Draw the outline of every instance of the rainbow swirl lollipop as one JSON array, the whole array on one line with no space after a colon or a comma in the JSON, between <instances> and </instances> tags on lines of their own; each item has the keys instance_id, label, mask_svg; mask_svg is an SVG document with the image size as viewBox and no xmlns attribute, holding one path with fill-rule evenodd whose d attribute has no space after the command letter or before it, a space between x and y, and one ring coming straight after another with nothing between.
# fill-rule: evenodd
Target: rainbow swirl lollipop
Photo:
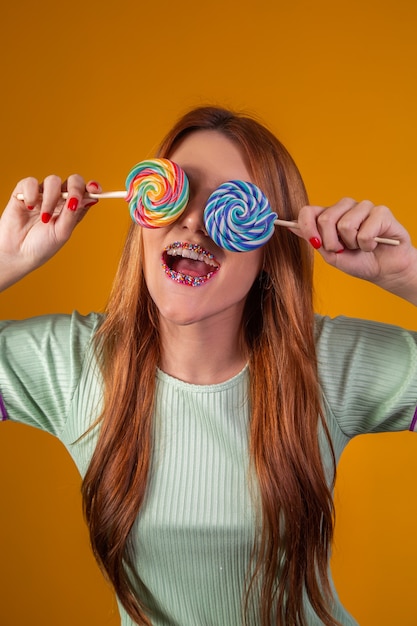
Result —
<instances>
[{"instance_id":1,"label":"rainbow swirl lollipop","mask_svg":"<svg viewBox=\"0 0 417 626\"><path fill-rule=\"evenodd\" d=\"M156 158L143 161L134 166L129 173L126 180L127 195L126 200L129 204L130 213L132 220L141 226L149 228L155 228L167 226L177 219L184 210L187 204L189 195L189 183L184 171L176 164L168 159Z\"/></svg>"},{"instance_id":2,"label":"rainbow swirl lollipop","mask_svg":"<svg viewBox=\"0 0 417 626\"><path fill-rule=\"evenodd\" d=\"M272 212L269 202L261 190L252 183L235 180L224 183L217 188L208 199L204 214L204 219L207 232L217 245L228 250L240 252L254 250L263 245L270 239L274 232L274 221L277 217L276 213Z\"/></svg>"}]
</instances>

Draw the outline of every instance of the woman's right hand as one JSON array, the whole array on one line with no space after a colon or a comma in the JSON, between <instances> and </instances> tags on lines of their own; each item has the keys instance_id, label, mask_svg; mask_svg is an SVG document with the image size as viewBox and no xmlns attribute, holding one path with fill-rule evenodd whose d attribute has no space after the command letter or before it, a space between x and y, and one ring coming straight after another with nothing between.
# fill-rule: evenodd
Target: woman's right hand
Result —
<instances>
[{"instance_id":1,"label":"woman's right hand","mask_svg":"<svg viewBox=\"0 0 417 626\"><path fill-rule=\"evenodd\" d=\"M11 285L50 259L68 240L77 224L82 220L91 206L97 202L84 194L89 193L101 193L101 188L98 183L91 181L86 184L80 175L73 175L63 182L58 176L50 175L41 184L34 178L25 178L17 184L0 219L0 291ZM62 191L68 192L68 199L64 200L61 196ZM17 198L17 194L22 194L23 200Z\"/></svg>"}]
</instances>

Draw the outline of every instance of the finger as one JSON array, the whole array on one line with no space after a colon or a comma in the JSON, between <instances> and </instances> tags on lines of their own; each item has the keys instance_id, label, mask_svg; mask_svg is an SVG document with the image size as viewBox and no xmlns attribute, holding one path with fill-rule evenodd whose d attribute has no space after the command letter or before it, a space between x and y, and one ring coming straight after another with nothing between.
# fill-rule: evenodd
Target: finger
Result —
<instances>
[{"instance_id":1,"label":"finger","mask_svg":"<svg viewBox=\"0 0 417 626\"><path fill-rule=\"evenodd\" d=\"M331 252L340 252L346 246L350 247L350 243L353 248L357 248L356 235L361 221L357 222L358 227L354 228L353 223L346 216L358 205L354 199L346 197L337 202L336 204L329 207L319 214L317 218L317 227L320 233L324 250ZM345 241L339 229L339 224L344 217L346 225L345 229L347 240Z\"/></svg>"},{"instance_id":2,"label":"finger","mask_svg":"<svg viewBox=\"0 0 417 626\"><path fill-rule=\"evenodd\" d=\"M82 204L84 197L86 188L84 179L80 175L75 174L68 177L68 179L64 182L62 191L67 191L68 195L65 205L68 210L75 212Z\"/></svg>"},{"instance_id":3,"label":"finger","mask_svg":"<svg viewBox=\"0 0 417 626\"><path fill-rule=\"evenodd\" d=\"M42 184L42 192L41 215L42 222L46 224L49 222L61 198L61 179L55 175L49 175L44 180Z\"/></svg>"},{"instance_id":4,"label":"finger","mask_svg":"<svg viewBox=\"0 0 417 626\"><path fill-rule=\"evenodd\" d=\"M376 247L376 243L373 237L369 238L363 228L365 222L374 208L374 204L369 201L365 200L355 204L352 208L339 219L337 223L337 231L341 239L346 247L353 250L358 248L372 250ZM360 234L362 230L362 235Z\"/></svg>"},{"instance_id":5,"label":"finger","mask_svg":"<svg viewBox=\"0 0 417 626\"><path fill-rule=\"evenodd\" d=\"M91 180L89 181L88 181L86 185L86 189L88 193L102 193L102 189L101 185L97 181Z\"/></svg>"},{"instance_id":6,"label":"finger","mask_svg":"<svg viewBox=\"0 0 417 626\"><path fill-rule=\"evenodd\" d=\"M18 194L22 194L24 199L19 202L23 202L27 209L32 210L41 203L40 187L39 183L37 179L33 177L28 177L18 182L12 194L12 198L16 198Z\"/></svg>"},{"instance_id":7,"label":"finger","mask_svg":"<svg viewBox=\"0 0 417 626\"><path fill-rule=\"evenodd\" d=\"M318 228L317 221L319 215L326 210L323 206L306 205L299 212L297 219L298 229L291 229L293 233L301 237L310 242L310 243L316 250L322 247L322 241L321 234Z\"/></svg>"},{"instance_id":8,"label":"finger","mask_svg":"<svg viewBox=\"0 0 417 626\"><path fill-rule=\"evenodd\" d=\"M394 217L389 208L384 205L380 205L376 206L372 205L368 215L361 225L358 232L357 237L358 244L361 249L365 251L374 251L378 244L376 237L384 237L393 238L400 241L404 233L404 229L397 221Z\"/></svg>"},{"instance_id":9,"label":"finger","mask_svg":"<svg viewBox=\"0 0 417 626\"><path fill-rule=\"evenodd\" d=\"M86 187L90 186L92 192L96 192L98 188L101 189L100 185L94 181L87 186L81 176L77 175L71 175L63 184L63 190L66 190L68 195L64 208L59 215L55 223L56 233L58 239L63 242L69 238L77 224L84 218L90 207L97 203L99 200L94 200L88 197Z\"/></svg>"}]
</instances>

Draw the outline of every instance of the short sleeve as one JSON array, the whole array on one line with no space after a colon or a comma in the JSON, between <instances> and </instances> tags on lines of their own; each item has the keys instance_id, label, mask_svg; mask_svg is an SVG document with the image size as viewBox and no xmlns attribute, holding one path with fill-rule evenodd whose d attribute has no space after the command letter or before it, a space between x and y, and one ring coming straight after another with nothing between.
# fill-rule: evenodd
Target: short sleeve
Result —
<instances>
[{"instance_id":1,"label":"short sleeve","mask_svg":"<svg viewBox=\"0 0 417 626\"><path fill-rule=\"evenodd\" d=\"M368 432L382 432L406 430L415 428L415 412L417 404L417 333L405 330L395 326L363 320L340 317L333 319L317 316L316 323L316 340L319 376L324 398L325 408L337 422L344 434L349 437Z\"/></svg>"},{"instance_id":2,"label":"short sleeve","mask_svg":"<svg viewBox=\"0 0 417 626\"><path fill-rule=\"evenodd\" d=\"M77 386L91 340L101 320L100 316L93 313L85 317L75 312L71 315L61 315L43 316L25 320L0 322L0 415L5 418L37 427L59 436L65 426L67 416L72 397Z\"/></svg>"}]
</instances>

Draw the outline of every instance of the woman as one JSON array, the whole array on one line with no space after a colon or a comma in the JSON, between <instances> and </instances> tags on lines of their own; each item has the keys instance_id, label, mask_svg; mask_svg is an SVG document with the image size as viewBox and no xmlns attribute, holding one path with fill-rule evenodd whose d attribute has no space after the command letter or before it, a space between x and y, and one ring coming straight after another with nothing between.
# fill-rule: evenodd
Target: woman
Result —
<instances>
[{"instance_id":1,"label":"woman","mask_svg":"<svg viewBox=\"0 0 417 626\"><path fill-rule=\"evenodd\" d=\"M326 261L348 273L370 281L417 304L417 254L408 235L387 208L346 198L329 208L309 206L301 177L286 149L265 128L249 118L211 107L196 109L179 121L163 142L158 155L171 159L185 171L190 183L190 198L185 212L169 227L145 230L132 223L105 316L52 316L1 325L0 385L4 416L50 430L65 443L83 475L83 499L94 553L118 594L122 624L234 625L246 624L316 625L356 624L337 600L327 567L333 529L332 492L336 462L349 439L357 433L410 428L417 399L416 335L390 326L355 320L314 317L312 303L312 252L317 248ZM41 188L35 179L24 179L17 186L0 221L0 254L4 288L47 260L62 246L88 208L84 190L97 191L97 185L72 175L65 184L70 199L60 201L61 181L55 177L45 179ZM207 234L202 214L209 195L223 182L233 179L253 182L263 190L280 219L298 219L298 230L278 229L263 248L240 254L217 247ZM376 243L375 237L391 237L400 241L397 247ZM190 251L198 251L198 261L190 259Z\"/></svg>"}]
</instances>

